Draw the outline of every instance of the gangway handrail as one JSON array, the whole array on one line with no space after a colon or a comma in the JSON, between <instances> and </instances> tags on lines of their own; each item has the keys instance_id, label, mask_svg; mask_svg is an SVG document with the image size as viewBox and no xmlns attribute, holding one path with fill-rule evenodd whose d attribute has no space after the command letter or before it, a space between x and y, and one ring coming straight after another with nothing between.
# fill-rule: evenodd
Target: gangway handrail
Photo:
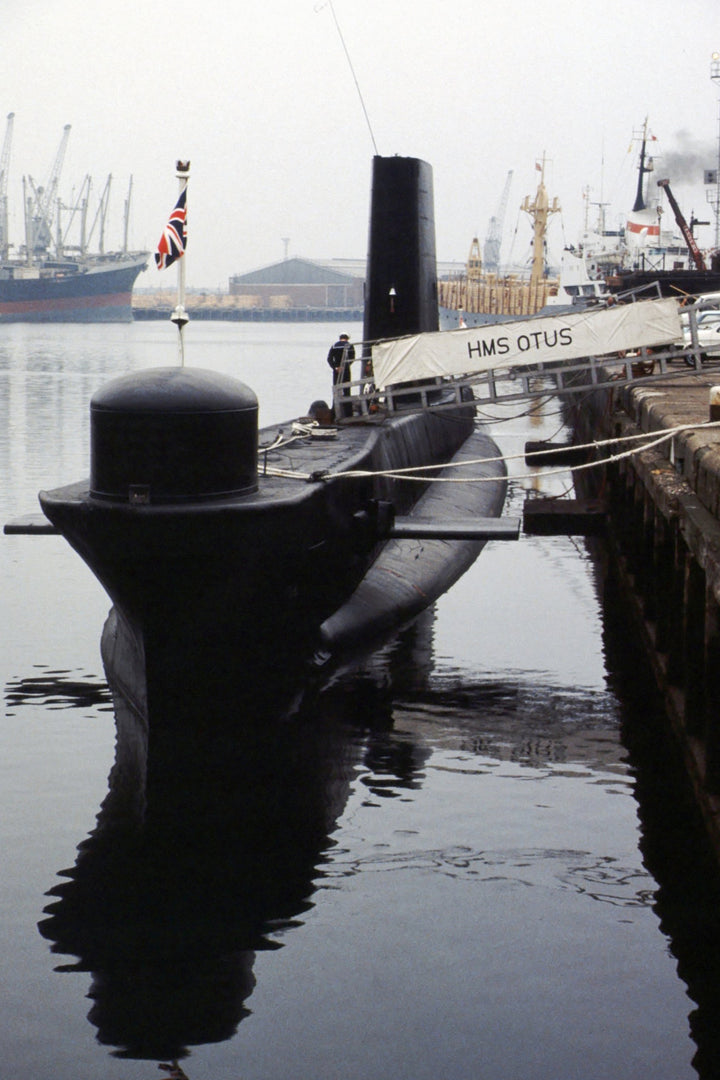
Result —
<instances>
[{"instance_id":1,"label":"gangway handrail","mask_svg":"<svg viewBox=\"0 0 720 1080\"><path fill-rule=\"evenodd\" d=\"M636 302L647 299L649 294L657 298L661 298L662 292L658 280L641 285L634 286L627 290L614 294L615 301L619 303L631 301Z\"/></svg>"},{"instance_id":2,"label":"gangway handrail","mask_svg":"<svg viewBox=\"0 0 720 1080\"><path fill-rule=\"evenodd\" d=\"M718 299L700 298L682 309L688 318L690 344L632 350L625 355L607 354L584 357L575 361L538 362L534 364L498 366L464 376L446 377L377 388L371 374L335 385L333 396L336 417L340 419L351 411L354 419L397 411L440 410L454 409L470 403L469 389L477 405L530 400L554 394L567 395L667 378L720 372L720 357L706 357L699 341L697 319L699 312L718 307Z\"/></svg>"}]
</instances>

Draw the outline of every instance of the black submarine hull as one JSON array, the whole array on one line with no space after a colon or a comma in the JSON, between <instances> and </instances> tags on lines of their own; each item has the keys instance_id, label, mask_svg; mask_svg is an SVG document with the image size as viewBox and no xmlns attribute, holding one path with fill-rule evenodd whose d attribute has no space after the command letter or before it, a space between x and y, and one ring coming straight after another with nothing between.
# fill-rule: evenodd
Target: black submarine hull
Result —
<instances>
[{"instance_id":1,"label":"black submarine hull","mask_svg":"<svg viewBox=\"0 0 720 1080\"><path fill-rule=\"evenodd\" d=\"M476 429L473 403L448 409L439 386L435 397L440 408L337 419L335 428L292 435L292 447L278 428L257 432L257 400L244 384L199 368L158 368L116 379L96 393L91 402L91 464L89 480L39 495L44 512L101 581L115 607L102 641L106 668L129 698L158 721L179 716L184 700L205 684L217 699L263 683L272 694L295 681L313 656L334 655L412 618L465 570L483 544L426 542L423 558L411 558L410 604L388 587L368 591L369 573L381 574L383 552L389 556L389 525L394 515L410 513L424 496L427 485L398 476L399 470L447 465ZM438 329L431 168L417 159L379 158L374 159L364 339ZM500 515L505 495L504 469L495 462L480 496L463 509L484 516ZM349 603L366 578L363 603ZM488 438L487 457L500 457ZM442 518L447 512L437 507L428 512Z\"/></svg>"},{"instance_id":2,"label":"black submarine hull","mask_svg":"<svg viewBox=\"0 0 720 1080\"><path fill-rule=\"evenodd\" d=\"M115 615L102 641L106 665L142 709L177 715L187 694L202 679L217 697L232 698L245 683L263 681L272 695L297 680L306 661L319 649L334 654L370 636L369 628L388 631L416 614L395 594L399 578L382 570L384 556L398 544L409 553L410 595L423 608L440 594L433 581L457 576L468 564L467 551L480 551L480 543L387 541L377 507L390 507L400 515L422 506L422 484L375 475L348 478L340 471L312 481L301 474L262 478L257 491L198 503L121 505L92 496L88 482L42 495L43 510L90 567L114 603ZM374 474L448 462L473 433L472 407L458 411L398 414L370 427L354 426L339 430L332 446L293 443L293 462L343 463L346 469ZM343 617L343 633L329 642L320 628L345 606L372 569L386 579L370 615ZM501 511L505 490L503 469L495 462L496 483L468 487L465 509L479 516L491 516ZM269 462L283 463L283 447L267 455ZM262 442L274 440L275 428L260 433ZM485 436L482 452L492 457L493 445Z\"/></svg>"}]
</instances>

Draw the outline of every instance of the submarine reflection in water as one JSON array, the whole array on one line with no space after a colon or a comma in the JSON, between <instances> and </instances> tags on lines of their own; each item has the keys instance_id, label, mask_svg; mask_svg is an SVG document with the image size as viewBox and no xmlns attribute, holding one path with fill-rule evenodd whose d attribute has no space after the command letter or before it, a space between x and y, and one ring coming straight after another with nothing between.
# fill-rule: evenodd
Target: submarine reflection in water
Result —
<instances>
[{"instance_id":1,"label":"submarine reflection in water","mask_svg":"<svg viewBox=\"0 0 720 1080\"><path fill-rule=\"evenodd\" d=\"M372 723L382 734L392 721L383 673L376 677L352 679L352 693L330 689L301 714L286 718L223 716L224 721L173 728L147 726L118 694L113 694L117 732L116 757L94 831L79 846L75 867L58 873L64 880L52 888L39 932L52 942L52 952L78 958L57 967L56 971L92 973L90 1018L101 1044L114 1047L115 1056L177 1063L193 1046L230 1039L249 1010L245 1005L255 986L255 952L281 948L283 932L297 925L310 907L336 820L343 811L358 765L375 754ZM412 643L432 616L407 630L401 638ZM212 703L196 702L205 719ZM397 766L403 774L410 763L405 760Z\"/></svg>"},{"instance_id":2,"label":"submarine reflection in water","mask_svg":"<svg viewBox=\"0 0 720 1080\"><path fill-rule=\"evenodd\" d=\"M357 775L373 796L419 787L434 744L406 714L452 717L453 738L494 758L533 762L534 748L541 744L551 761L569 758L600 768L607 764L608 739L593 739L594 716L568 724L578 708L574 694L568 700L569 714L548 705L546 689L486 678L457 684L433 681L432 608L359 669L341 673L300 715L250 725L227 714L227 725L209 723L204 731L153 728L149 747L144 726L116 695L117 757L95 830L79 847L75 867L60 874L39 929L55 953L78 958L56 970L92 973L90 1018L101 1044L114 1048L115 1056L176 1063L187 1055L189 1047L232 1038L245 1015L255 984L253 965L257 951L281 948L285 932L302 925L334 843L331 835ZM614 589L604 586L604 641L610 682L621 692L621 739L634 777L644 861L658 885L652 903L693 1005L689 1020L697 1051L693 1062L702 1079L713 1077L720 1050L720 882L674 759L648 718L652 693L641 658L629 647ZM590 894L608 867L591 859L583 889ZM197 706L206 714L212 707L207 700Z\"/></svg>"}]
</instances>

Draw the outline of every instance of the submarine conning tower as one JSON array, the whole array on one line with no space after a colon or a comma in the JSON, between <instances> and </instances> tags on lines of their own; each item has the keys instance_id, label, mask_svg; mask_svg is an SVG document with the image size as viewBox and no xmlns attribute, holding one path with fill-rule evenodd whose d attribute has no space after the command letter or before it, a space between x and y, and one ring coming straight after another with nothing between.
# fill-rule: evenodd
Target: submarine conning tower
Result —
<instances>
[{"instance_id":1,"label":"submarine conning tower","mask_svg":"<svg viewBox=\"0 0 720 1080\"><path fill-rule=\"evenodd\" d=\"M234 377L203 369L179 367L152 368L117 378L102 386L91 399L90 493L93 498L139 504L162 504L235 497L257 491L258 400L252 390Z\"/></svg>"},{"instance_id":2,"label":"submarine conning tower","mask_svg":"<svg viewBox=\"0 0 720 1080\"><path fill-rule=\"evenodd\" d=\"M415 158L375 156L373 168L363 335L365 341L438 330L437 276L432 168L428 163Z\"/></svg>"}]
</instances>

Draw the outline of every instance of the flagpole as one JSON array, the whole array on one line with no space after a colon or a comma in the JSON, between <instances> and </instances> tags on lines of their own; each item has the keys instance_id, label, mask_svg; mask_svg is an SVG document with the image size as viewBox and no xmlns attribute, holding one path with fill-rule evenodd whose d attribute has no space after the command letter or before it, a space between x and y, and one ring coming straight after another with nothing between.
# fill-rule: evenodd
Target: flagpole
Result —
<instances>
[{"instance_id":1,"label":"flagpole","mask_svg":"<svg viewBox=\"0 0 720 1080\"><path fill-rule=\"evenodd\" d=\"M185 361L184 340L184 329L189 320L185 307L185 284L186 278L185 271L186 255L184 251L181 257L177 259L178 267L177 304L170 318L176 325L178 329L178 340L180 365L184 366ZM190 162L185 162L178 160L176 164L176 172L179 182L179 196L183 191L187 186L190 172Z\"/></svg>"}]
</instances>

